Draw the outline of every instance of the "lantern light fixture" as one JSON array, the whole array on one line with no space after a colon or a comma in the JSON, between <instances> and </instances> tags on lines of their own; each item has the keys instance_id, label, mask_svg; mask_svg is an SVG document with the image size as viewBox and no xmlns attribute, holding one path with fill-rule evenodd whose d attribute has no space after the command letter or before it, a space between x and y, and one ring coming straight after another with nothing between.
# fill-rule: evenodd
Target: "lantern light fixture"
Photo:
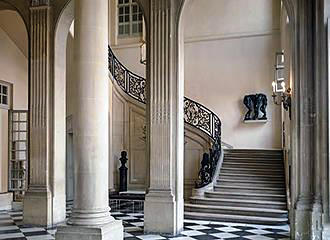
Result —
<instances>
[{"instance_id":1,"label":"lantern light fixture","mask_svg":"<svg viewBox=\"0 0 330 240\"><path fill-rule=\"evenodd\" d=\"M290 87L286 88L285 77L284 51L281 52L277 52L275 56L275 63L274 80L272 83L272 96L274 104L278 105L282 105L285 110L289 112L289 116L291 120L291 89Z\"/></svg>"}]
</instances>

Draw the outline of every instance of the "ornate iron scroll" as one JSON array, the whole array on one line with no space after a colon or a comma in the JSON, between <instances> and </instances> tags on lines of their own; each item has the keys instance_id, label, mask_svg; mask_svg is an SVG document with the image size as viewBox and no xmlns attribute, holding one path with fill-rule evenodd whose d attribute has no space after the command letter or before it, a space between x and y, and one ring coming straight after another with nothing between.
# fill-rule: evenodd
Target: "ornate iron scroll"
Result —
<instances>
[{"instance_id":1,"label":"ornate iron scroll","mask_svg":"<svg viewBox=\"0 0 330 240\"><path fill-rule=\"evenodd\" d=\"M144 78L128 70L116 57L113 53L110 47L109 48L109 54L108 58L109 64L109 70L112 75L116 81L123 91L136 100L145 104L146 103L145 82L146 82Z\"/></svg>"},{"instance_id":2,"label":"ornate iron scroll","mask_svg":"<svg viewBox=\"0 0 330 240\"><path fill-rule=\"evenodd\" d=\"M186 97L184 99L184 122L204 132L213 140L213 144L209 154L208 160L204 159L204 156L201 164L201 169L199 172L199 180L196 184L196 188L202 187L212 182L216 168L221 152L221 122L219 117L209 109L202 105ZM123 91L131 97L140 102L146 104L146 79L137 75L129 70L118 60L109 45L109 54L108 58L109 64L109 70L117 83Z\"/></svg>"}]
</instances>

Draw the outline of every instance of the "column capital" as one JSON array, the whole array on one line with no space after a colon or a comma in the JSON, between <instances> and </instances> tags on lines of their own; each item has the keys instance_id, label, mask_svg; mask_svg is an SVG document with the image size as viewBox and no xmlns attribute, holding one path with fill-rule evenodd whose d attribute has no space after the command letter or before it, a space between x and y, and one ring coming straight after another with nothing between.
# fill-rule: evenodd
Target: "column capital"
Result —
<instances>
[{"instance_id":1,"label":"column capital","mask_svg":"<svg viewBox=\"0 0 330 240\"><path fill-rule=\"evenodd\" d=\"M33 7L48 6L49 6L51 1L49 0L31 0L30 4L32 8Z\"/></svg>"}]
</instances>

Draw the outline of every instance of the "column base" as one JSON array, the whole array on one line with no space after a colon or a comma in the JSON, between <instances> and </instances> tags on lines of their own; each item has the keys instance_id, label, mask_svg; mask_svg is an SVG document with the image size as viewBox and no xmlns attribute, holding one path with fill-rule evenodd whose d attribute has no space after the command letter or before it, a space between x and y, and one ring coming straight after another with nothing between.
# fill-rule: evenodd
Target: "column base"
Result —
<instances>
[{"instance_id":1,"label":"column base","mask_svg":"<svg viewBox=\"0 0 330 240\"><path fill-rule=\"evenodd\" d=\"M67 224L59 226L55 236L56 240L122 240L124 237L124 231L122 221L115 220L105 225L99 226L79 226L67 225Z\"/></svg>"},{"instance_id":2,"label":"column base","mask_svg":"<svg viewBox=\"0 0 330 240\"><path fill-rule=\"evenodd\" d=\"M9 193L0 193L0 209L1 211L6 210L11 210L12 208L12 206L13 194L8 192Z\"/></svg>"},{"instance_id":3,"label":"column base","mask_svg":"<svg viewBox=\"0 0 330 240\"><path fill-rule=\"evenodd\" d=\"M324 224L323 227L322 236L322 240L329 240L330 238L330 223L326 223L328 224Z\"/></svg>"},{"instance_id":4,"label":"column base","mask_svg":"<svg viewBox=\"0 0 330 240\"><path fill-rule=\"evenodd\" d=\"M24 224L41 226L45 227L49 227L53 225L52 212L52 201L51 192L46 189L42 188L34 189L30 188L25 194L23 204L23 222Z\"/></svg>"},{"instance_id":5,"label":"column base","mask_svg":"<svg viewBox=\"0 0 330 240\"><path fill-rule=\"evenodd\" d=\"M145 233L158 233L165 234L171 236L175 236L179 234L183 229L183 199L179 202L175 201L175 197L168 191L150 191L146 196L144 207L144 229Z\"/></svg>"},{"instance_id":6,"label":"column base","mask_svg":"<svg viewBox=\"0 0 330 240\"><path fill-rule=\"evenodd\" d=\"M322 240L322 210L320 202L311 202L310 199L302 199L297 202L297 206L295 210L294 223L295 227L294 231L294 235L295 239L304 240L311 240L309 239L318 240Z\"/></svg>"}]
</instances>

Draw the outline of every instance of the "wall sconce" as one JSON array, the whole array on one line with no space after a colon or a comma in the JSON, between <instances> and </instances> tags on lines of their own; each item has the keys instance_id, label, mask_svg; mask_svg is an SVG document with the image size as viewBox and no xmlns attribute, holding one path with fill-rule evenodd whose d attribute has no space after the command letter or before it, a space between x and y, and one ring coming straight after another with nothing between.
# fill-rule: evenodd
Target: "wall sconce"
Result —
<instances>
[{"instance_id":1,"label":"wall sconce","mask_svg":"<svg viewBox=\"0 0 330 240\"><path fill-rule=\"evenodd\" d=\"M277 52L275 58L275 69L274 80L272 83L272 92L273 92L272 96L274 104L278 105L282 104L284 109L289 112L289 117L291 120L291 88L286 88L285 79L285 73L284 56L284 52Z\"/></svg>"},{"instance_id":2,"label":"wall sconce","mask_svg":"<svg viewBox=\"0 0 330 240\"><path fill-rule=\"evenodd\" d=\"M144 40L140 46L140 63L146 65L147 61L146 56L146 43Z\"/></svg>"}]
</instances>

